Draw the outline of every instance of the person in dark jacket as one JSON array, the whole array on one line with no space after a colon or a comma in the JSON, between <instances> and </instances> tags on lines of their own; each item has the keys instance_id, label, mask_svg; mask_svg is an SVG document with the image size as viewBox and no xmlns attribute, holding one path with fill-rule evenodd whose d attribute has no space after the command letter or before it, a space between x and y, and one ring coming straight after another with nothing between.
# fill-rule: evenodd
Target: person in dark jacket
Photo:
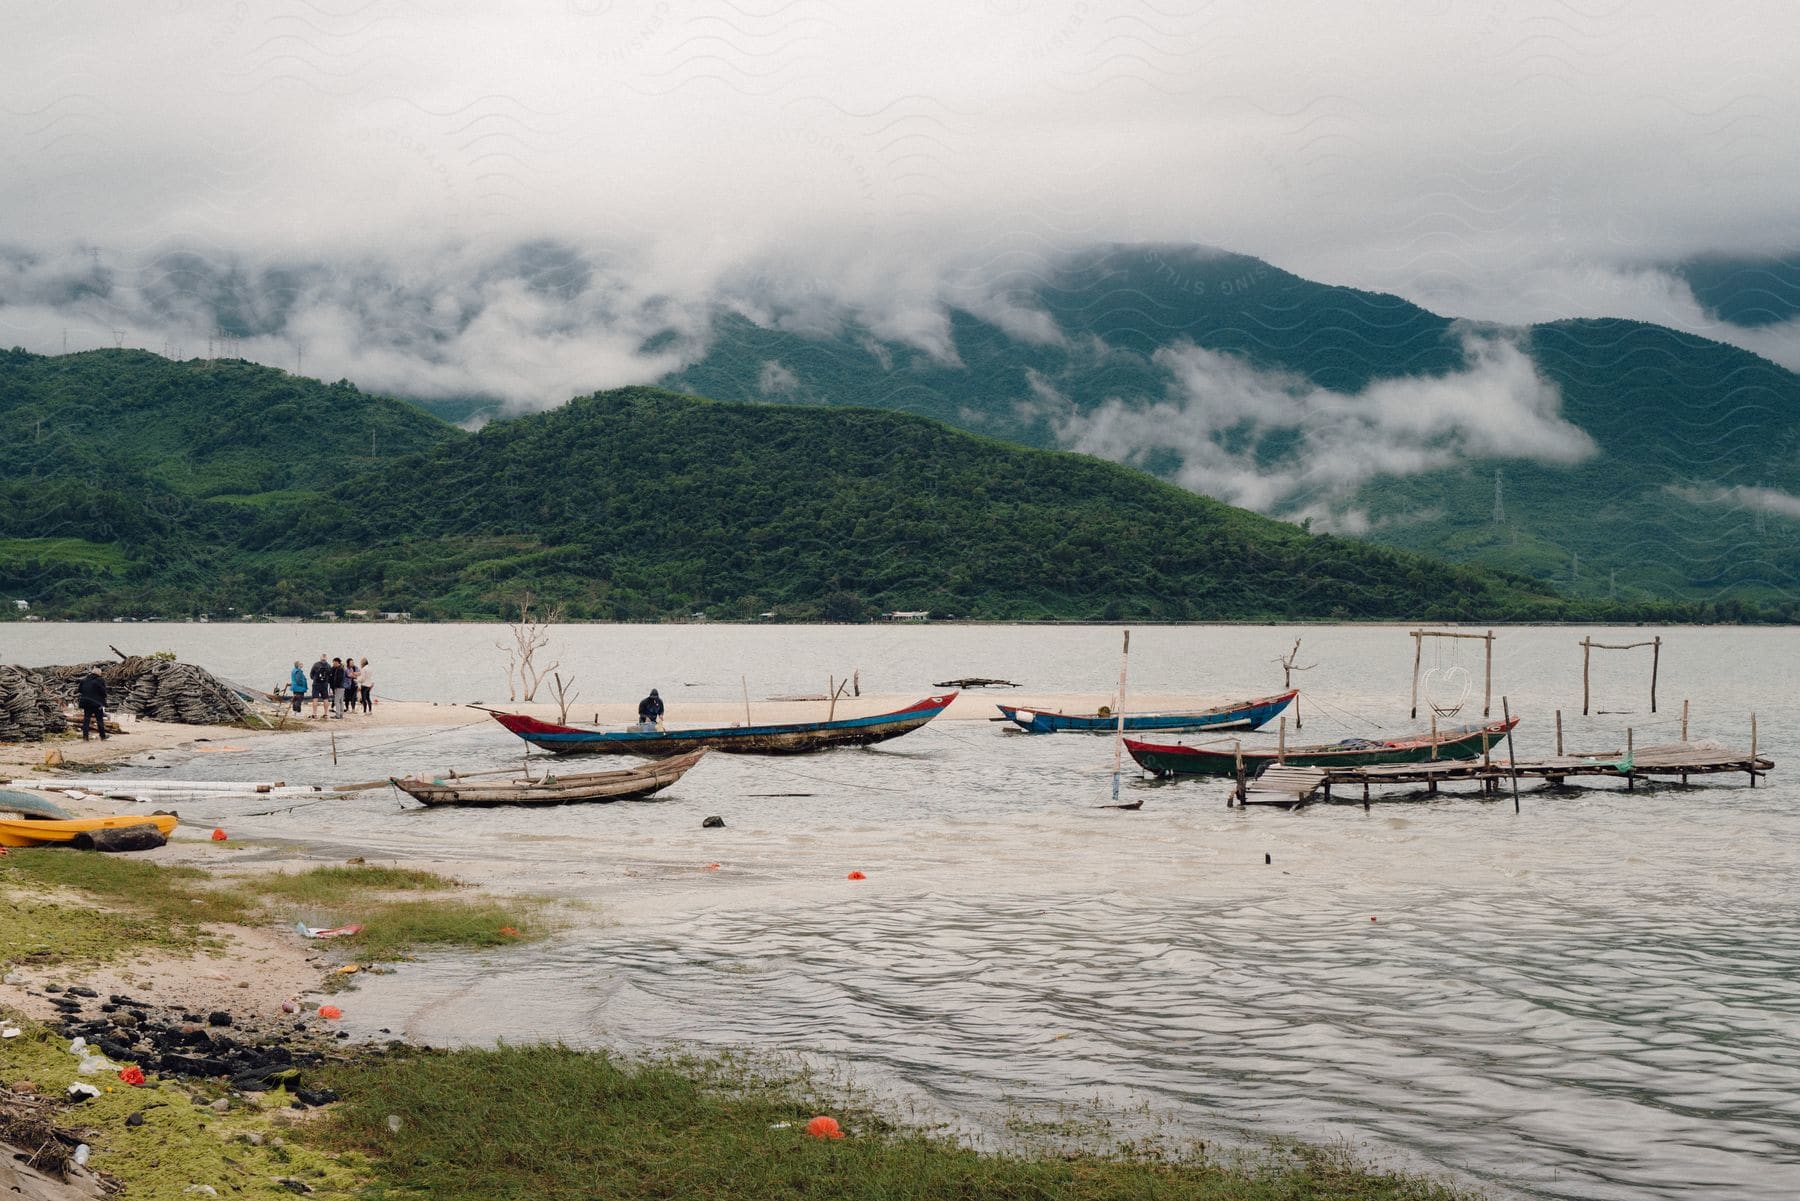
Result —
<instances>
[{"instance_id":1,"label":"person in dark jacket","mask_svg":"<svg viewBox=\"0 0 1800 1201\"><path fill-rule=\"evenodd\" d=\"M331 718L342 718L343 697L346 680L342 658L333 658L328 670L331 704Z\"/></svg>"},{"instance_id":2,"label":"person in dark jacket","mask_svg":"<svg viewBox=\"0 0 1800 1201\"><path fill-rule=\"evenodd\" d=\"M639 723L654 726L660 726L664 710L664 705L657 690L653 688L645 698L640 701L638 708Z\"/></svg>"},{"instance_id":3,"label":"person in dark jacket","mask_svg":"<svg viewBox=\"0 0 1800 1201\"><path fill-rule=\"evenodd\" d=\"M77 699L82 715L81 731L83 740L89 740L90 721L97 723L101 741L108 738L105 715L105 707L108 697L105 681L97 668L90 668L80 681L77 690Z\"/></svg>"},{"instance_id":4,"label":"person in dark jacket","mask_svg":"<svg viewBox=\"0 0 1800 1201\"><path fill-rule=\"evenodd\" d=\"M311 712L309 716L315 719L319 717L321 708L330 700L330 684L329 680L330 666L323 652L310 668L310 680L312 685Z\"/></svg>"}]
</instances>

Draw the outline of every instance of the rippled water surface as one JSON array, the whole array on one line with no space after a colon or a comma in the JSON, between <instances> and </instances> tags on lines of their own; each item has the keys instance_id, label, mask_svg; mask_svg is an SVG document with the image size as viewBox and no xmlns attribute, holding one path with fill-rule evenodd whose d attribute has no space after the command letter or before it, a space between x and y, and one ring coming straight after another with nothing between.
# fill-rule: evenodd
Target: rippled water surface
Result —
<instances>
[{"instance_id":1,"label":"rippled water surface","mask_svg":"<svg viewBox=\"0 0 1800 1201\"><path fill-rule=\"evenodd\" d=\"M592 902L549 947L415 964L366 983L347 1008L360 1030L389 1026L434 1042L550 1037L633 1049L689 1039L849 1062L853 1079L976 1135L998 1134L1008 1113L1094 1105L1184 1136L1349 1138L1369 1156L1470 1179L1501 1195L1596 1198L1800 1196L1800 838L1793 756L1799 643L1793 630L1665 630L1657 715L1648 713L1648 651L1596 658L1593 717L1581 718L1581 636L1636 642L1644 630L1501 629L1494 696L1522 715L1518 754L1548 753L1559 707L1571 749L1672 740L1687 698L1695 737L1747 746L1751 712L1776 774L1753 791L1741 775L1701 787L1524 791L1520 805L1453 794L1401 803L1228 811L1222 782L1125 780L1141 812L1107 810L1112 757L1106 738L1013 736L982 720L943 721L883 746L786 760L710 757L660 802L533 811L424 812L385 789L324 801L229 797L183 802L189 821L320 857L409 855L491 886ZM1108 692L1118 668L1118 631L1096 628L744 628L570 627L557 647L589 697L622 701L660 685L678 722L683 702L821 690L828 675L860 669L864 690L913 700L950 675L1006 676L1040 692ZM1405 731L1413 644L1403 628L1142 629L1133 633L1133 688L1230 698L1273 691L1277 657L1301 636L1307 741ZM424 768L502 766L519 745L476 713L446 706L443 729L340 731L337 767L314 734L180 764L182 777L343 781ZM493 627L330 628L329 642L382 664L384 691L447 703L503 696ZM317 654L322 627L152 627L127 632L244 680L276 679L285 662ZM114 625L10 631L4 661L70 661L122 638ZM1473 672L1469 718L1481 707L1479 643L1425 656L1439 695Z\"/></svg>"}]
</instances>

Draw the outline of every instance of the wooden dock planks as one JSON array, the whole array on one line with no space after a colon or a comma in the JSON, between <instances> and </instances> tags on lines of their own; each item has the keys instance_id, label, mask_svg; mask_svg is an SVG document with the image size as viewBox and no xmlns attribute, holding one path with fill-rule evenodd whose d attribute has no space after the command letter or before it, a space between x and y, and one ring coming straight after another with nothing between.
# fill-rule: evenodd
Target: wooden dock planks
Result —
<instances>
[{"instance_id":1,"label":"wooden dock planks","mask_svg":"<svg viewBox=\"0 0 1800 1201\"><path fill-rule=\"evenodd\" d=\"M1331 800L1333 787L1360 786L1364 805L1371 801L1370 788L1376 785L1423 784L1434 793L1440 784L1458 781L1479 781L1483 792L1494 792L1502 780L1539 780L1559 784L1570 777L1607 777L1626 780L1628 788L1637 777L1676 776L1684 783L1690 775L1745 773L1752 783L1773 769L1774 761L1753 752L1709 745L1673 743L1596 754L1564 755L1507 765L1474 760L1325 768L1321 786L1326 800Z\"/></svg>"}]
</instances>

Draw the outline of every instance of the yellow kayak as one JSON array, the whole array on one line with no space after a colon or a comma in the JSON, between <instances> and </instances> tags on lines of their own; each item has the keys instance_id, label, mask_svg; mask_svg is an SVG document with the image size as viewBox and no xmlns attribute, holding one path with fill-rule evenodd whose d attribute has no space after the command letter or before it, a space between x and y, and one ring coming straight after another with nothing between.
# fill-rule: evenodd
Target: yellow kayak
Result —
<instances>
[{"instance_id":1,"label":"yellow kayak","mask_svg":"<svg viewBox=\"0 0 1800 1201\"><path fill-rule=\"evenodd\" d=\"M179 822L175 815L118 815L107 817L61 820L0 820L0 846L18 847L73 841L78 835L102 829L111 829L153 824L166 839Z\"/></svg>"}]
</instances>

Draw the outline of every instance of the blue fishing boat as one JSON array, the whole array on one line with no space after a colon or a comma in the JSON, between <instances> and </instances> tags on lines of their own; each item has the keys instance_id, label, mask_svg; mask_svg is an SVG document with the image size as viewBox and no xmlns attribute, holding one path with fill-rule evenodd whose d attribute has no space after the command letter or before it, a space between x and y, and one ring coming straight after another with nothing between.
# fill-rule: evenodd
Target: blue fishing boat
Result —
<instances>
[{"instance_id":1,"label":"blue fishing boat","mask_svg":"<svg viewBox=\"0 0 1800 1201\"><path fill-rule=\"evenodd\" d=\"M948 707L958 694L954 692L926 698L903 709L873 716L816 722L736 726L695 729L607 731L549 723L524 715L489 711L500 724L538 748L557 754L628 754L654 758L685 754L703 747L730 753L765 754L794 754L841 746L866 745L890 739L920 728Z\"/></svg>"},{"instance_id":2,"label":"blue fishing boat","mask_svg":"<svg viewBox=\"0 0 1800 1201\"><path fill-rule=\"evenodd\" d=\"M1229 703L1206 710L1124 714L1124 731L1143 731L1257 729L1277 717L1299 695L1297 688L1279 695ZM997 704L1004 717L1030 733L1076 732L1110 733L1119 727L1119 716L1105 709L1089 714L1073 714Z\"/></svg>"}]
</instances>

